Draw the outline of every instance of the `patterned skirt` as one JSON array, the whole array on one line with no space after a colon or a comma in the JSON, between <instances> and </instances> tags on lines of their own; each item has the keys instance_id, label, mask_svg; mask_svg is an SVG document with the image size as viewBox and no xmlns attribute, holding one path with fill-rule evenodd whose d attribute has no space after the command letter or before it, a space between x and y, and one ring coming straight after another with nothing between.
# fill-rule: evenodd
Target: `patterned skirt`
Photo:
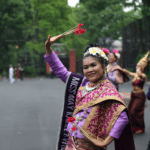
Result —
<instances>
[{"instance_id":1,"label":"patterned skirt","mask_svg":"<svg viewBox=\"0 0 150 150\"><path fill-rule=\"evenodd\" d=\"M94 144L89 141L85 139L81 139L77 138L75 141L74 138L71 136L69 136L68 142L66 146L65 150L106 150L106 148L103 148L95 146Z\"/></svg>"},{"instance_id":2,"label":"patterned skirt","mask_svg":"<svg viewBox=\"0 0 150 150\"><path fill-rule=\"evenodd\" d=\"M141 130L144 132L145 128L144 120L144 116L145 102L146 99L145 94L144 92L138 93L133 93L132 91L131 96L131 100L128 106L128 108L131 120L132 128L133 132L134 132L140 129Z\"/></svg>"}]
</instances>

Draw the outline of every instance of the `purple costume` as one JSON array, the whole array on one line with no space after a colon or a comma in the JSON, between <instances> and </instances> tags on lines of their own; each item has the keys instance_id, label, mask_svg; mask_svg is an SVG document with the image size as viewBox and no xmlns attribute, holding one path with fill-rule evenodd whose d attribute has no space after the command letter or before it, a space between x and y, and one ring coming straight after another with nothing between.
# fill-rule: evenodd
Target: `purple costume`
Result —
<instances>
[{"instance_id":1,"label":"purple costume","mask_svg":"<svg viewBox=\"0 0 150 150\"><path fill-rule=\"evenodd\" d=\"M116 81L115 72L115 70L108 73L108 75L109 79L114 86L115 86L118 91L119 89L119 87ZM118 64L115 62L111 65L114 66Z\"/></svg>"},{"instance_id":2,"label":"purple costume","mask_svg":"<svg viewBox=\"0 0 150 150\"><path fill-rule=\"evenodd\" d=\"M53 71L56 75L58 77L65 83L69 74L69 72L61 62L55 53L56 52L52 52L49 56L45 55L44 57L49 64ZM124 111L122 111L122 112L119 116L114 125L109 135L117 139L119 139L120 136L124 128L125 128L129 121L128 118L127 113ZM76 129L77 133L76 137L80 138L84 138L84 136L80 133L79 129ZM85 115L84 113L84 119L86 119L92 108L91 106ZM79 112L75 115L76 118L82 115L84 110L83 110ZM72 127L72 123L68 123L67 129L65 130L69 131ZM82 127L84 123L84 120L80 121L79 120L78 126ZM71 135L74 136L74 132L71 132ZM87 84L89 81L86 82L86 83ZM82 87L82 84L81 85Z\"/></svg>"}]
</instances>

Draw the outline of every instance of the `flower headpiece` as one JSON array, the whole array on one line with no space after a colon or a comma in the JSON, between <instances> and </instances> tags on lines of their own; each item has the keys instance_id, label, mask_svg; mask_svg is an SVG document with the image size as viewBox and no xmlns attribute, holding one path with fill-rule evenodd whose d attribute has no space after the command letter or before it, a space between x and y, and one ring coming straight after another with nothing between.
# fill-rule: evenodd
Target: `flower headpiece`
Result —
<instances>
[{"instance_id":1,"label":"flower headpiece","mask_svg":"<svg viewBox=\"0 0 150 150\"><path fill-rule=\"evenodd\" d=\"M53 44L54 42L62 37L63 37L72 33L73 33L77 34L75 35L84 34L86 30L81 28L82 25L83 27L83 24L79 23L78 26L76 26L61 34L53 37L50 39Z\"/></svg>"},{"instance_id":2,"label":"flower headpiece","mask_svg":"<svg viewBox=\"0 0 150 150\"><path fill-rule=\"evenodd\" d=\"M106 48L102 48L102 49L106 55L106 56L111 52Z\"/></svg>"},{"instance_id":3,"label":"flower headpiece","mask_svg":"<svg viewBox=\"0 0 150 150\"><path fill-rule=\"evenodd\" d=\"M104 51L99 47L90 47L87 52L84 53L84 57L85 56L88 54L92 54L90 55L101 57L108 61L108 59Z\"/></svg>"},{"instance_id":4,"label":"flower headpiece","mask_svg":"<svg viewBox=\"0 0 150 150\"><path fill-rule=\"evenodd\" d=\"M142 65L143 70L147 65L148 61L150 60L149 55L150 57L150 51L146 52L148 53L138 62L142 64Z\"/></svg>"},{"instance_id":5,"label":"flower headpiece","mask_svg":"<svg viewBox=\"0 0 150 150\"><path fill-rule=\"evenodd\" d=\"M113 52L118 59L120 59L120 54L118 50L117 49L113 49Z\"/></svg>"}]
</instances>

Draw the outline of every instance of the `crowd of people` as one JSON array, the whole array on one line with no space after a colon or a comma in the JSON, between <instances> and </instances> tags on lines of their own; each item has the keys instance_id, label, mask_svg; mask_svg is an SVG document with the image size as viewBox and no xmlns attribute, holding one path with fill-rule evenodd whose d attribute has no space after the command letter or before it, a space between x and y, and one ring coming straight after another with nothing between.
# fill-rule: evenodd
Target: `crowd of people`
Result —
<instances>
[{"instance_id":1,"label":"crowd of people","mask_svg":"<svg viewBox=\"0 0 150 150\"><path fill-rule=\"evenodd\" d=\"M145 102L146 98L150 99L150 86L146 96L145 95L143 88L147 78L145 74L144 75L144 70L148 63L149 59L149 52L137 63L136 68L136 72L134 73L120 67L117 63L117 61L120 57L119 51L115 49L111 52L105 48L101 48L100 45L93 43L85 47L85 50L83 56L83 70L84 76L69 72L61 62L55 53L51 48L51 44L55 42L58 38L52 38L49 35L45 45L46 53L44 57L51 67L56 76L60 78L67 85L66 90L64 105L64 110L62 116L62 120L59 140L58 145L58 150L64 149L67 150L106 150L108 145L113 141L115 141L115 150L135 150L134 140L133 133L140 134L145 132L144 115ZM131 94L131 99L128 108L123 99L119 93L119 84L129 81L128 75L133 78L132 82L133 90Z\"/></svg>"},{"instance_id":2,"label":"crowd of people","mask_svg":"<svg viewBox=\"0 0 150 150\"><path fill-rule=\"evenodd\" d=\"M14 76L16 75L16 80L18 81L23 80L23 68L19 62L18 65L16 68L13 68L12 64L10 64L9 71L9 79L11 84L15 82Z\"/></svg>"}]
</instances>

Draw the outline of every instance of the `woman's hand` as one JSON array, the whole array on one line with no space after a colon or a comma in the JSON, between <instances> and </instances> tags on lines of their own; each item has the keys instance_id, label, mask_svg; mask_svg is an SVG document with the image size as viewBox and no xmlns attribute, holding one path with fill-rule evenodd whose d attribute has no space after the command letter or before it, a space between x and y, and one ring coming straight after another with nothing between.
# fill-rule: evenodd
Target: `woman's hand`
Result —
<instances>
[{"instance_id":1,"label":"woman's hand","mask_svg":"<svg viewBox=\"0 0 150 150\"><path fill-rule=\"evenodd\" d=\"M49 35L47 41L45 42L45 46L46 54L49 55L52 53L51 44L54 42L50 41L51 37L51 35Z\"/></svg>"},{"instance_id":2,"label":"woman's hand","mask_svg":"<svg viewBox=\"0 0 150 150\"><path fill-rule=\"evenodd\" d=\"M110 144L114 139L114 138L108 135L108 137L104 140L98 140L93 138L92 140L94 145L101 147L104 147Z\"/></svg>"},{"instance_id":3,"label":"woman's hand","mask_svg":"<svg viewBox=\"0 0 150 150\"><path fill-rule=\"evenodd\" d=\"M57 40L63 37L64 35L65 34L61 34L53 37L50 36L52 35L49 35L47 41L45 42L45 46L46 54L49 55L52 53L52 50L50 46Z\"/></svg>"},{"instance_id":4,"label":"woman's hand","mask_svg":"<svg viewBox=\"0 0 150 150\"><path fill-rule=\"evenodd\" d=\"M94 145L95 145L99 147L104 147L104 146L103 142L93 138L92 140Z\"/></svg>"}]
</instances>

